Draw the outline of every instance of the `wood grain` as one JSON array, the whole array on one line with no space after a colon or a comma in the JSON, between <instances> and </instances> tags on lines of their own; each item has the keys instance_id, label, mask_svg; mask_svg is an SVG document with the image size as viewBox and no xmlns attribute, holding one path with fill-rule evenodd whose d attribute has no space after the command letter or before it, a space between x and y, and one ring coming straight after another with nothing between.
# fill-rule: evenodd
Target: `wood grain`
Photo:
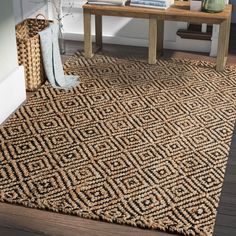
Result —
<instances>
[{"instance_id":1,"label":"wood grain","mask_svg":"<svg viewBox=\"0 0 236 236\"><path fill-rule=\"evenodd\" d=\"M197 22L201 21L207 23L219 23L229 18L232 8L230 4L225 7L224 11L219 13L211 14L204 12L190 11L190 7L189 2L183 1L178 1L174 3L176 4L165 10L150 8L137 7L129 6L113 6L85 4L83 8L91 11L92 14L96 14L118 16L134 17L145 18L149 18L150 15L156 16L158 15L160 19L167 20L180 21Z\"/></svg>"},{"instance_id":2,"label":"wood grain","mask_svg":"<svg viewBox=\"0 0 236 236\"><path fill-rule=\"evenodd\" d=\"M161 55L162 55L163 51L164 35L164 21L162 20L158 20L157 23L157 53Z\"/></svg>"},{"instance_id":3,"label":"wood grain","mask_svg":"<svg viewBox=\"0 0 236 236\"><path fill-rule=\"evenodd\" d=\"M221 22L220 27L218 43L217 59L216 62L216 69L217 71L221 71L225 69L224 68L226 63L227 58L226 55L227 43L228 43L227 39L227 35L229 31L228 30L228 20L223 20L225 21Z\"/></svg>"},{"instance_id":4,"label":"wood grain","mask_svg":"<svg viewBox=\"0 0 236 236\"><path fill-rule=\"evenodd\" d=\"M100 15L95 15L95 31L96 41L96 45L100 48L98 49L102 48L102 16Z\"/></svg>"},{"instance_id":5,"label":"wood grain","mask_svg":"<svg viewBox=\"0 0 236 236\"><path fill-rule=\"evenodd\" d=\"M155 18L150 18L149 21L149 46L148 59L148 63L150 64L154 64L156 63L156 59L157 43L157 19Z\"/></svg>"},{"instance_id":6,"label":"wood grain","mask_svg":"<svg viewBox=\"0 0 236 236\"><path fill-rule=\"evenodd\" d=\"M33 209L2 203L0 203L0 235L4 235L2 233L10 230L17 232L16 236L18 236L18 232L26 231L29 235L46 235L69 236L79 236L77 235L86 236L131 236L135 235L140 236L168 236L167 233L151 230L140 229L135 227L132 227L92 220L82 218L74 216L61 214Z\"/></svg>"},{"instance_id":7,"label":"wood grain","mask_svg":"<svg viewBox=\"0 0 236 236\"><path fill-rule=\"evenodd\" d=\"M230 151L227 165L225 177L220 200L219 206L217 210L218 212L216 220L216 224L214 232L214 236L235 236L236 234L236 126L235 124L234 130L233 139L232 139Z\"/></svg>"},{"instance_id":8,"label":"wood grain","mask_svg":"<svg viewBox=\"0 0 236 236\"><path fill-rule=\"evenodd\" d=\"M231 23L231 18L230 16L227 20L227 30L226 41L225 56L226 58L228 56L229 46L230 31Z\"/></svg>"},{"instance_id":9,"label":"wood grain","mask_svg":"<svg viewBox=\"0 0 236 236\"><path fill-rule=\"evenodd\" d=\"M93 56L92 51L92 43L91 26L91 14L88 12L84 12L84 47L85 57L87 58L91 58Z\"/></svg>"}]
</instances>

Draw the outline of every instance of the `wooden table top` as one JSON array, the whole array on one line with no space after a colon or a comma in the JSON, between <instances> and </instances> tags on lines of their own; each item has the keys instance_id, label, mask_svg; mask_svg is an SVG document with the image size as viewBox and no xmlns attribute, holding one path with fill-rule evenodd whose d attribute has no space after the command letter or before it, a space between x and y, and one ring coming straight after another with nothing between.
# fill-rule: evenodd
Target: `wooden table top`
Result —
<instances>
[{"instance_id":1,"label":"wooden table top","mask_svg":"<svg viewBox=\"0 0 236 236\"><path fill-rule=\"evenodd\" d=\"M219 13L210 13L204 12L190 11L190 3L185 1L176 1L174 5L165 10L160 9L150 8L132 6L126 5L128 6L121 6L101 5L87 4L83 5L84 10L94 14L98 13L99 14L115 16L130 16L128 15L144 18L148 18L152 15L157 15L160 19L169 20L174 20L179 21L182 19L186 20L187 19L196 21L197 18L202 21L206 20L206 23L210 22L214 23L221 22L227 19L231 16L232 8L231 4L226 5L224 11Z\"/></svg>"}]
</instances>

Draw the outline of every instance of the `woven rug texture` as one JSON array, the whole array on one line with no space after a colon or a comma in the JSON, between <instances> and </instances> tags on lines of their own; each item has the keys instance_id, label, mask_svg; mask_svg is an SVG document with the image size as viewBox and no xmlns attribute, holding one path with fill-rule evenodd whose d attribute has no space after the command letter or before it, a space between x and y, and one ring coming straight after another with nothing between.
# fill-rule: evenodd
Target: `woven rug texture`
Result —
<instances>
[{"instance_id":1,"label":"woven rug texture","mask_svg":"<svg viewBox=\"0 0 236 236\"><path fill-rule=\"evenodd\" d=\"M80 85L69 91L54 89L47 83L25 103L0 129L0 201L19 204L30 207L77 215L82 217L152 229L156 229L187 235L212 235L223 181L236 114L236 69L228 66L223 73L216 72L213 65L209 63L177 59L159 60L155 66L134 58L119 58L106 55L96 55L91 59L86 59L78 53L65 63L66 74L80 75Z\"/></svg>"}]
</instances>

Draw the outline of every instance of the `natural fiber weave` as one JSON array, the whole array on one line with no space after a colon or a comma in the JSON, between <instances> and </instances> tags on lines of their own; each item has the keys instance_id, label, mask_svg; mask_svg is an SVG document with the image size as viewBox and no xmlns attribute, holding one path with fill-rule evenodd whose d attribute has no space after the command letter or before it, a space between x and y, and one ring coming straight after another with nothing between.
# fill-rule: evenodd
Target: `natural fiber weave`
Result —
<instances>
[{"instance_id":1,"label":"natural fiber weave","mask_svg":"<svg viewBox=\"0 0 236 236\"><path fill-rule=\"evenodd\" d=\"M25 19L23 22L19 23L16 27L16 36L18 56L18 60L19 64L24 66L25 75L26 89L29 91L35 91L44 83L46 79L44 71L42 58L40 42L40 38L38 33L48 26L51 21L44 19L40 19L36 18Z\"/></svg>"},{"instance_id":2,"label":"natural fiber weave","mask_svg":"<svg viewBox=\"0 0 236 236\"><path fill-rule=\"evenodd\" d=\"M77 54L66 63L65 68L68 73L79 75L82 83L71 91L55 90L47 83L32 97L16 113L0 130L0 197L2 201L21 204L26 206L77 215L83 217L154 229L158 229L190 235L212 235L227 159L236 113L236 70L228 67L222 74L215 71L213 65L202 62L193 62L186 60L161 60L154 66L133 58L127 59L98 55L88 60Z\"/></svg>"}]
</instances>

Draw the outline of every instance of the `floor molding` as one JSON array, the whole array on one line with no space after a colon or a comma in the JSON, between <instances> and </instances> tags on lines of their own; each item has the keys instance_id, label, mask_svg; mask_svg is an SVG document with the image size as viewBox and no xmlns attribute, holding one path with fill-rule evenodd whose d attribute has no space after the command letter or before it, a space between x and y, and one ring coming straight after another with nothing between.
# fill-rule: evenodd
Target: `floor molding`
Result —
<instances>
[{"instance_id":1,"label":"floor molding","mask_svg":"<svg viewBox=\"0 0 236 236\"><path fill-rule=\"evenodd\" d=\"M196 51L196 45L198 45L197 50L199 52L204 52L209 53L211 48L211 41L201 40L196 40L182 39L178 36L177 36L175 41L164 41L164 48L166 49L181 50L192 51L192 52ZM103 43L110 44L122 45L133 46L144 47L148 47L148 39L142 38L144 39L137 38L133 38L114 36L110 36L104 35L103 38ZM83 34L71 33L64 33L64 36L65 40L80 41L84 41L84 36ZM94 43L95 41L95 37L93 34L92 39Z\"/></svg>"}]
</instances>

